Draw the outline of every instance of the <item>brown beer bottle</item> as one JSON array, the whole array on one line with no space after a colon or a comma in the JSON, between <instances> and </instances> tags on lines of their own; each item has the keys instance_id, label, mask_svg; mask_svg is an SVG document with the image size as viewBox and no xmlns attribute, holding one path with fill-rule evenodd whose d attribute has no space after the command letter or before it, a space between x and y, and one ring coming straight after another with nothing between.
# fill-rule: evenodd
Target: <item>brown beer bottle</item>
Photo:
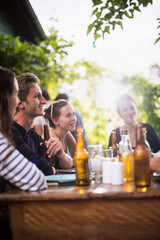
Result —
<instances>
[{"instance_id":1,"label":"brown beer bottle","mask_svg":"<svg viewBox=\"0 0 160 240\"><path fill-rule=\"evenodd\" d=\"M134 152L134 159L135 185L137 187L148 187L150 184L150 177L149 160L149 153L145 146L143 132L142 128L142 124L140 123L138 123L137 126L137 145Z\"/></svg>"},{"instance_id":2,"label":"brown beer bottle","mask_svg":"<svg viewBox=\"0 0 160 240\"><path fill-rule=\"evenodd\" d=\"M117 141L116 132L113 131L112 134L112 145L113 153L113 157L117 157L119 155L118 150L118 146Z\"/></svg>"},{"instance_id":3,"label":"brown beer bottle","mask_svg":"<svg viewBox=\"0 0 160 240\"><path fill-rule=\"evenodd\" d=\"M47 147L46 146L47 142L50 138L50 136L48 124L45 124L44 127L44 136L43 151L43 158L47 160L51 163L47 153Z\"/></svg>"},{"instance_id":4,"label":"brown beer bottle","mask_svg":"<svg viewBox=\"0 0 160 240\"><path fill-rule=\"evenodd\" d=\"M75 165L76 177L76 185L78 186L82 186L89 185L90 183L90 178L88 162L88 154L85 148L84 147L83 133L83 129L80 127L78 127L77 130L77 141L76 148L74 156Z\"/></svg>"}]
</instances>

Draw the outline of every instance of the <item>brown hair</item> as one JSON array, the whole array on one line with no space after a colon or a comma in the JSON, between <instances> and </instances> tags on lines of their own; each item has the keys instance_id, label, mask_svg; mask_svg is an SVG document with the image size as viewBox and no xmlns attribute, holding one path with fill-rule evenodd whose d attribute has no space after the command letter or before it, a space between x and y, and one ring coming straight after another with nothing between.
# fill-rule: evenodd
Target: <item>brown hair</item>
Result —
<instances>
[{"instance_id":1,"label":"brown hair","mask_svg":"<svg viewBox=\"0 0 160 240\"><path fill-rule=\"evenodd\" d=\"M12 136L11 132L12 118L11 114L9 112L9 97L12 95L14 87L14 82L15 74L10 70L6 68L2 67L0 67L0 131L11 143Z\"/></svg>"},{"instance_id":2,"label":"brown hair","mask_svg":"<svg viewBox=\"0 0 160 240\"><path fill-rule=\"evenodd\" d=\"M124 94L119 95L119 96L116 101L116 106L118 114L120 113L120 107L123 101L130 100L134 102L136 106L136 103L132 96L130 96L130 95L126 93Z\"/></svg>"},{"instance_id":3,"label":"brown hair","mask_svg":"<svg viewBox=\"0 0 160 240\"><path fill-rule=\"evenodd\" d=\"M58 94L56 98L53 100L56 101L62 99L67 100L68 102L69 99L67 94L65 93L60 93L62 94Z\"/></svg>"},{"instance_id":4,"label":"brown hair","mask_svg":"<svg viewBox=\"0 0 160 240\"><path fill-rule=\"evenodd\" d=\"M38 83L39 85L40 81L39 78L35 75L31 73L27 72L28 73L25 73L16 77L16 78L18 82L19 88L19 94L18 94L20 101L26 101L28 95L31 87L32 87L34 83Z\"/></svg>"},{"instance_id":5,"label":"brown hair","mask_svg":"<svg viewBox=\"0 0 160 240\"><path fill-rule=\"evenodd\" d=\"M60 112L61 108L69 104L70 103L66 100L62 99L55 101L46 109L45 110L45 116L44 114L45 120L46 118L49 122L50 127L54 128L55 129L56 127L52 120L53 119L58 119L60 115Z\"/></svg>"}]
</instances>

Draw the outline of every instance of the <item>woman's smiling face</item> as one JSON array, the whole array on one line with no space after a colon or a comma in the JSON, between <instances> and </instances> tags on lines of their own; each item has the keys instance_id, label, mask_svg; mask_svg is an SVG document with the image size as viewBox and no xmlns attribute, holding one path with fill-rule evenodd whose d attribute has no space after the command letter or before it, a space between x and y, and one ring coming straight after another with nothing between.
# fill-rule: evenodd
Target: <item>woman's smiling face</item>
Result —
<instances>
[{"instance_id":1,"label":"woman's smiling face","mask_svg":"<svg viewBox=\"0 0 160 240\"><path fill-rule=\"evenodd\" d=\"M58 126L64 130L69 131L74 131L76 127L76 123L77 119L75 115L75 112L73 108L70 104L68 104L64 106L60 109L60 115L56 121L56 126Z\"/></svg>"},{"instance_id":2,"label":"woman's smiling face","mask_svg":"<svg viewBox=\"0 0 160 240\"><path fill-rule=\"evenodd\" d=\"M137 109L134 101L133 101L129 99L122 101L120 106L119 107L118 111L120 116L124 121L127 125L128 124L136 123L137 119Z\"/></svg>"}]
</instances>

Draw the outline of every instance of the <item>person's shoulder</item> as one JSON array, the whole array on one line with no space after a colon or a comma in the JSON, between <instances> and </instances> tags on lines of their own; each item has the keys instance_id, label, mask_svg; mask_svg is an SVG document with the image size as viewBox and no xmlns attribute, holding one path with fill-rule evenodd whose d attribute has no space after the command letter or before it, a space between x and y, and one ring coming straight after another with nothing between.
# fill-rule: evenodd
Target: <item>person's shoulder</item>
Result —
<instances>
[{"instance_id":1,"label":"person's shoulder","mask_svg":"<svg viewBox=\"0 0 160 240\"><path fill-rule=\"evenodd\" d=\"M120 127L118 127L114 129L110 132L112 133L113 132L117 132L115 133L119 132Z\"/></svg>"},{"instance_id":2,"label":"person's shoulder","mask_svg":"<svg viewBox=\"0 0 160 240\"><path fill-rule=\"evenodd\" d=\"M51 129L50 132L50 136L53 138L58 138L56 133L54 129Z\"/></svg>"},{"instance_id":3,"label":"person's shoulder","mask_svg":"<svg viewBox=\"0 0 160 240\"><path fill-rule=\"evenodd\" d=\"M0 132L0 141L7 142L7 140L5 136Z\"/></svg>"},{"instance_id":4,"label":"person's shoulder","mask_svg":"<svg viewBox=\"0 0 160 240\"><path fill-rule=\"evenodd\" d=\"M120 131L119 132L120 127L118 127L116 128L112 130L111 129L110 135L110 139L112 136L112 132L116 132L116 135L119 135Z\"/></svg>"},{"instance_id":5,"label":"person's shoulder","mask_svg":"<svg viewBox=\"0 0 160 240\"><path fill-rule=\"evenodd\" d=\"M18 133L22 132L20 133L25 132L25 130L22 126L17 123L18 122L13 121L11 129L13 133L15 132L16 133L20 132Z\"/></svg>"},{"instance_id":6,"label":"person's shoulder","mask_svg":"<svg viewBox=\"0 0 160 240\"><path fill-rule=\"evenodd\" d=\"M65 138L68 140L71 139L75 139L71 133L72 132L68 131Z\"/></svg>"},{"instance_id":7,"label":"person's shoulder","mask_svg":"<svg viewBox=\"0 0 160 240\"><path fill-rule=\"evenodd\" d=\"M154 129L152 125L149 123L142 123L142 126L147 129Z\"/></svg>"},{"instance_id":8,"label":"person's shoulder","mask_svg":"<svg viewBox=\"0 0 160 240\"><path fill-rule=\"evenodd\" d=\"M2 149L3 148L7 145L11 145L11 144L5 136L0 132L0 139L1 151Z\"/></svg>"}]
</instances>

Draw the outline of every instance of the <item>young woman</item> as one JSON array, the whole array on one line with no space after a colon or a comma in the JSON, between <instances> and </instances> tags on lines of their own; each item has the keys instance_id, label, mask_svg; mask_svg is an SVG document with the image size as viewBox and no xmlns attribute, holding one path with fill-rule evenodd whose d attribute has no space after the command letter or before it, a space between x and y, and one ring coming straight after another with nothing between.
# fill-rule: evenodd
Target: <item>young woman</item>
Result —
<instances>
[{"instance_id":1,"label":"young woman","mask_svg":"<svg viewBox=\"0 0 160 240\"><path fill-rule=\"evenodd\" d=\"M42 172L37 168L35 164L33 164L26 159L20 152L16 150L12 143L11 127L12 123L12 119L14 115L17 105L19 101L18 96L18 90L19 90L17 81L14 74L11 70L1 67L0 68L0 192L4 192L7 182L23 190L33 191L39 190L47 188L46 181L44 176Z\"/></svg>"},{"instance_id":2,"label":"young woman","mask_svg":"<svg viewBox=\"0 0 160 240\"><path fill-rule=\"evenodd\" d=\"M137 118L137 107L134 99L128 94L123 94L119 96L117 100L117 112L122 120L124 121L123 125L119 127L114 130L116 133L117 138L117 142L119 143L121 139L121 135L120 133L122 129L128 129L132 146L134 149L136 146L136 126L138 121ZM148 123L142 123L143 127L146 128L147 134L147 141L149 142L152 152L155 153L159 151L160 149L160 140L154 128ZM110 134L109 143L109 148L111 145L111 136Z\"/></svg>"},{"instance_id":3,"label":"young woman","mask_svg":"<svg viewBox=\"0 0 160 240\"><path fill-rule=\"evenodd\" d=\"M52 103L49 108L45 110L45 117L49 122L49 124L52 129L51 131L50 129L50 137L55 138L56 138L60 141L62 145L60 151L56 154L55 159L55 167L58 168L71 168L73 165L73 161L72 157L75 151L76 146L76 142L70 131L74 131L76 127L76 118L74 110L67 100L65 100L61 99ZM70 155L69 153L70 150Z\"/></svg>"}]
</instances>

